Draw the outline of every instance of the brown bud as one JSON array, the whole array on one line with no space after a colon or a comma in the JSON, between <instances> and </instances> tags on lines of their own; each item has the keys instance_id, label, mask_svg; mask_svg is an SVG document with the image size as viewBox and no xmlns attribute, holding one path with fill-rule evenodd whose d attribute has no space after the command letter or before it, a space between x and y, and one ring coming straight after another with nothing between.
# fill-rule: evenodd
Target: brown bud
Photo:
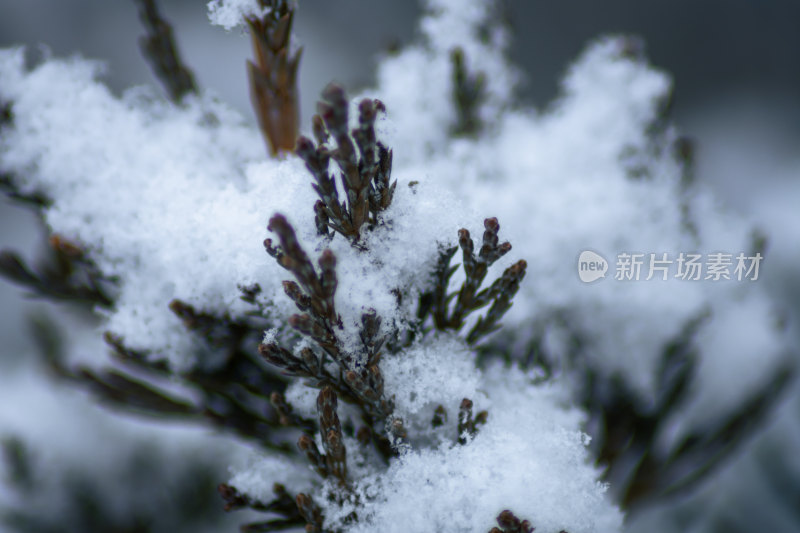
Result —
<instances>
[{"instance_id":1,"label":"brown bud","mask_svg":"<svg viewBox=\"0 0 800 533\"><path fill-rule=\"evenodd\" d=\"M303 136L298 136L295 147L295 153L300 157L306 161L309 157L312 157L316 150L313 142L309 139Z\"/></svg>"},{"instance_id":2,"label":"brown bud","mask_svg":"<svg viewBox=\"0 0 800 533\"><path fill-rule=\"evenodd\" d=\"M356 436L357 440L363 445L368 445L371 441L372 436L372 432L370 428L366 426L361 426L357 431Z\"/></svg>"},{"instance_id":3,"label":"brown bud","mask_svg":"<svg viewBox=\"0 0 800 533\"><path fill-rule=\"evenodd\" d=\"M59 235L54 234L49 237L49 245L57 251L72 258L76 258L83 255L83 251L76 245L68 241Z\"/></svg>"},{"instance_id":4,"label":"brown bud","mask_svg":"<svg viewBox=\"0 0 800 533\"><path fill-rule=\"evenodd\" d=\"M323 122L322 118L318 115L314 115L312 118L312 130L315 138L320 145L325 143L328 139L328 135Z\"/></svg>"},{"instance_id":5,"label":"brown bud","mask_svg":"<svg viewBox=\"0 0 800 533\"><path fill-rule=\"evenodd\" d=\"M447 414L445 409L441 404L435 409L433 418L431 423L433 428L442 426L446 422L447 418Z\"/></svg>"},{"instance_id":6,"label":"brown bud","mask_svg":"<svg viewBox=\"0 0 800 533\"><path fill-rule=\"evenodd\" d=\"M517 531L520 526L520 522L518 518L509 510L504 510L498 515L497 520L499 526L504 529L508 530Z\"/></svg>"}]
</instances>

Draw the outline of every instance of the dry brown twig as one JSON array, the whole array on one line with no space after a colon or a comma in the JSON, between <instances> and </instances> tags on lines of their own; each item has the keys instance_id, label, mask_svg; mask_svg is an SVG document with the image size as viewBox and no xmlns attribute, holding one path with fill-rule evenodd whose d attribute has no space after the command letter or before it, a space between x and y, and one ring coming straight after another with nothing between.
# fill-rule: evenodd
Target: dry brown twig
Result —
<instances>
[{"instance_id":1,"label":"dry brown twig","mask_svg":"<svg viewBox=\"0 0 800 533\"><path fill-rule=\"evenodd\" d=\"M291 0L260 0L261 7L269 9L262 17L251 17L247 19L254 51L255 61L248 61L248 73L252 104L269 152L272 157L293 151L299 131L299 103L297 85L297 74L302 48L292 49L291 37L295 5Z\"/></svg>"}]
</instances>

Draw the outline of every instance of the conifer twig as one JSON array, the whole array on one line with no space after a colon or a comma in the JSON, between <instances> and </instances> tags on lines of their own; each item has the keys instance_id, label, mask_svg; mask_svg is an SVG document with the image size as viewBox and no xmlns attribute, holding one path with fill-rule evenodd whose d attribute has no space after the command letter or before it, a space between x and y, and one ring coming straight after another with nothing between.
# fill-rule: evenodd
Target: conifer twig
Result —
<instances>
[{"instance_id":1,"label":"conifer twig","mask_svg":"<svg viewBox=\"0 0 800 533\"><path fill-rule=\"evenodd\" d=\"M171 25L160 15L156 0L134 0L139 11L139 15L147 33L140 40L140 47L143 54L150 64L152 69L167 91L172 101L178 103L188 95L197 93L198 89L192 72L182 61L175 42Z\"/></svg>"},{"instance_id":2,"label":"conifer twig","mask_svg":"<svg viewBox=\"0 0 800 533\"><path fill-rule=\"evenodd\" d=\"M447 289L451 277L457 270L457 266L449 266L458 247L443 248L433 273L434 287L421 295L417 316L422 323L430 315L437 330L451 330L458 331L464 326L466 316L492 303L485 316L480 317L467 336L468 344L475 344L483 337L499 329L499 321L508 310L525 274L527 263L521 260L506 269L500 277L490 287L479 290L488 272L488 268L509 251L512 246L507 242L499 243L498 234L500 227L496 218L489 218L484 221L485 228L482 245L477 255L469 231L465 229L459 230L459 245L462 250L464 271L466 278L458 292L448 294Z\"/></svg>"},{"instance_id":3,"label":"conifer twig","mask_svg":"<svg viewBox=\"0 0 800 533\"><path fill-rule=\"evenodd\" d=\"M464 398L460 404L458 416L458 443L463 445L467 443L468 439L473 438L477 432L479 425L485 424L488 418L488 411L480 411L473 419L473 403L469 398Z\"/></svg>"},{"instance_id":4,"label":"conifer twig","mask_svg":"<svg viewBox=\"0 0 800 533\"><path fill-rule=\"evenodd\" d=\"M224 510L227 512L240 509L248 508L259 512L277 514L280 518L261 522L257 522L241 525L240 532L248 533L278 531L302 526L305 522L299 511L295 500L283 485L276 482L273 486L274 499L266 503L257 500L236 490L236 488L226 484L218 485L218 491L224 502Z\"/></svg>"},{"instance_id":5,"label":"conifer twig","mask_svg":"<svg viewBox=\"0 0 800 533\"><path fill-rule=\"evenodd\" d=\"M486 80L485 75L482 71L471 75L467 70L464 51L459 47L452 49L450 57L452 65L453 87L453 99L456 109L456 122L451 129L454 135L468 136L477 134L483 125L479 115L480 107L486 97Z\"/></svg>"},{"instance_id":6,"label":"conifer twig","mask_svg":"<svg viewBox=\"0 0 800 533\"><path fill-rule=\"evenodd\" d=\"M365 342L365 364L356 362L355 355L343 350L336 332L343 326L335 308L334 299L337 283L335 266L336 258L329 249L323 251L318 262L320 273L318 274L297 240L294 230L283 215L275 215L270 219L269 228L279 236L280 246L275 248L269 238L265 242L266 250L276 258L280 265L292 272L297 282L289 281L284 282L284 290L302 313L290 316L289 325L303 335L312 339L323 353L339 366L343 379L333 378L324 367L323 360L310 350L304 350L300 358L275 343L262 344L258 350L267 361L281 368L289 374L314 377L318 383L330 382L350 392L346 396L358 398L362 406L373 416L379 419L387 418L392 412L391 402L383 396L383 380L378 364L380 357L379 347L382 342L375 339L380 321L373 313L364 313L362 338Z\"/></svg>"},{"instance_id":7,"label":"conifer twig","mask_svg":"<svg viewBox=\"0 0 800 533\"><path fill-rule=\"evenodd\" d=\"M359 105L359 126L348 131L349 104L344 90L336 84L329 84L322 93L322 100L318 104L318 114L313 117L313 129L317 144L305 137L298 137L296 152L305 162L315 181L312 186L321 199L314 206L316 224L319 234L328 236L329 228L341 234L355 244L361 237L365 226L367 230L379 223L378 216L391 205L396 183L391 181L392 151L377 140L374 125L378 112L386 110L379 100L363 99ZM340 201L334 176L328 170L330 159L334 160L339 168L345 199ZM336 144L335 149L328 143L332 139Z\"/></svg>"},{"instance_id":8,"label":"conifer twig","mask_svg":"<svg viewBox=\"0 0 800 533\"><path fill-rule=\"evenodd\" d=\"M104 276L96 265L80 247L57 235L51 235L49 241L51 256L37 268L29 266L19 254L9 250L0 250L0 275L31 290L35 295L53 300L63 300L77 302L84 302L108 308L112 306L113 300L108 292L113 280Z\"/></svg>"}]
</instances>

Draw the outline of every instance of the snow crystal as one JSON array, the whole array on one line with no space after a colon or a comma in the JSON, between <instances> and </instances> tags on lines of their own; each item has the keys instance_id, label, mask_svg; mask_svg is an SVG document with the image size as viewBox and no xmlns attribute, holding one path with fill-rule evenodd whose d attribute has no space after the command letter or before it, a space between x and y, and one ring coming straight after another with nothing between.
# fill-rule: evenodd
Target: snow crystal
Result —
<instances>
[{"instance_id":1,"label":"snow crystal","mask_svg":"<svg viewBox=\"0 0 800 533\"><path fill-rule=\"evenodd\" d=\"M109 312L107 328L123 337L131 347L151 350L182 368L195 364L190 353L199 349L167 306L172 299L180 299L202 310L240 313L249 309L239 298L238 285L261 284L265 301L284 301L280 281L286 275L262 249L268 218L275 212L309 212L314 198L305 169L299 160L263 161L263 144L257 131L244 125L240 117L214 100L195 100L180 108L139 97L119 100L94 79L95 65L81 60L52 60L25 74L21 49L0 53L0 77L4 78L0 98L14 101L14 128L6 131L0 141L3 168L13 173L23 191L44 190L55 202L44 213L49 228L88 250L103 272L119 278L119 295L114 309ZM314 235L313 217L306 217L305 224L294 222L300 236Z\"/></svg>"},{"instance_id":2,"label":"snow crystal","mask_svg":"<svg viewBox=\"0 0 800 533\"><path fill-rule=\"evenodd\" d=\"M220 26L227 30L244 24L247 17L261 17L269 12L269 7L261 7L259 0L212 0L207 4L208 12L208 17L212 24Z\"/></svg>"},{"instance_id":3,"label":"snow crystal","mask_svg":"<svg viewBox=\"0 0 800 533\"><path fill-rule=\"evenodd\" d=\"M431 340L405 350L400 354L384 358L381 365L386 395L394 399L397 415L404 418L419 414L425 407L429 407L421 421L429 425L435 407L442 405L449 412L451 419L455 419L461 399L466 398L476 401L479 388L479 376L475 369L474 355L460 340L444 336L440 339Z\"/></svg>"},{"instance_id":4,"label":"snow crystal","mask_svg":"<svg viewBox=\"0 0 800 533\"><path fill-rule=\"evenodd\" d=\"M587 463L586 437L578 430L582 417L579 412L558 407L565 395L553 387L532 387L529 378L518 370L492 367L481 384L487 392L489 416L475 438L464 445L444 444L436 448L416 449L393 461L388 471L374 474L356 482L355 492L361 504L341 507L326 503L326 525L334 527L354 509L358 514L360 522L348 527L351 531L424 532L433 531L454 532L490 530L499 511L510 509L520 518L530 520L538 532L553 533L563 530L578 533L610 533L621 529L621 513L607 501L604 485L597 483L598 471Z\"/></svg>"},{"instance_id":5,"label":"snow crystal","mask_svg":"<svg viewBox=\"0 0 800 533\"><path fill-rule=\"evenodd\" d=\"M260 455L251 457L247 465L235 468L234 474L229 483L242 493L262 502L268 502L274 499L273 486L277 483L283 485L292 495L307 490L313 479L313 473L307 464L300 464L284 457Z\"/></svg>"}]
</instances>

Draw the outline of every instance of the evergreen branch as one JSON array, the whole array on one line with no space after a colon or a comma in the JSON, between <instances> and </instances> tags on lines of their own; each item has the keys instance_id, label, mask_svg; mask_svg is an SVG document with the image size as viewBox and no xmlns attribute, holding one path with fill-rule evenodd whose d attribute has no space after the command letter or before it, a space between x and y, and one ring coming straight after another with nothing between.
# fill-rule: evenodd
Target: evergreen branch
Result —
<instances>
[{"instance_id":1,"label":"evergreen branch","mask_svg":"<svg viewBox=\"0 0 800 533\"><path fill-rule=\"evenodd\" d=\"M778 368L761 389L753 394L731 415L707 428L703 432L688 435L666 460L666 466L661 487L663 497L684 491L708 476L709 472L716 468L751 436L755 433L757 426L764 423L765 418L788 387L795 375L795 369L791 366L786 365ZM630 492L634 492L637 487L632 482Z\"/></svg>"},{"instance_id":2,"label":"evergreen branch","mask_svg":"<svg viewBox=\"0 0 800 533\"><path fill-rule=\"evenodd\" d=\"M326 386L320 392L317 399L317 408L319 416L319 424L323 445L326 453L324 457L326 473L335 477L343 487L347 482L346 450L344 445L341 425L337 413L337 397L331 386Z\"/></svg>"},{"instance_id":3,"label":"evergreen branch","mask_svg":"<svg viewBox=\"0 0 800 533\"><path fill-rule=\"evenodd\" d=\"M109 333L104 336L118 362L130 369L131 373L115 369L98 371L83 367L72 368L64 364L59 341L53 331L55 326L38 318L32 322L45 360L55 376L86 388L110 405L139 415L159 417L173 417L198 422L204 419L222 428L258 442L263 447L283 454L291 452L288 444L273 441L275 430L287 426L280 411L271 405L271 391L283 391L286 385L284 381L269 373L240 348L233 350L224 365L210 369L196 368L184 373L176 373L162 362L154 361L150 354L128 348L122 339ZM168 383L177 381L183 386L198 393L197 401L167 393ZM289 416L289 426L304 429L314 426L311 422L295 416Z\"/></svg>"},{"instance_id":4,"label":"evergreen branch","mask_svg":"<svg viewBox=\"0 0 800 533\"><path fill-rule=\"evenodd\" d=\"M318 113L313 120L313 129L317 144L305 137L298 137L296 152L305 162L315 181L312 186L321 199L314 206L316 226L321 235L329 235L329 228L341 234L356 245L363 234L363 227L371 228L379 223L379 214L387 209L391 203L397 182L391 182L392 152L377 140L374 128L377 112L386 110L380 101L365 99L359 103L359 126L348 132L349 104L343 88L331 83L326 87L318 104ZM331 157L340 169L340 178L345 195L344 202L339 200L335 179L328 170ZM336 149L332 148L327 142L332 138L336 143Z\"/></svg>"},{"instance_id":5,"label":"evergreen branch","mask_svg":"<svg viewBox=\"0 0 800 533\"><path fill-rule=\"evenodd\" d=\"M664 425L685 402L689 386L696 372L695 336L711 314L704 309L687 322L682 329L663 349L656 381L656 402L651 405L642 405L636 394L619 376L604 378L587 369L580 389L583 393L582 405L591 413L591 426L601 429L592 436L598 463L607 467L605 477L614 481L623 506L632 509L645 503L687 490L716 468L751 435L777 401L794 375L793 367L781 366L760 390L747 399L738 410L698 432L688 434L680 444L667 451L661 451L656 443L665 430ZM635 468L628 470L630 464L635 464Z\"/></svg>"},{"instance_id":6,"label":"evergreen branch","mask_svg":"<svg viewBox=\"0 0 800 533\"><path fill-rule=\"evenodd\" d=\"M454 293L447 292L450 279L458 267L449 265L458 247L444 248L440 250L440 255L433 273L434 287L420 296L416 318L423 324L429 314L432 318L434 329L459 331L463 326L468 315L490 304L490 308L485 316L480 317L467 336L467 343L476 344L487 335L499 329L499 321L508 310L524 276L527 264L523 259L510 267L488 288L479 290L488 272L488 268L509 251L512 246L507 242L499 243L498 234L500 227L496 218L489 218L484 221L485 228L481 247L477 255L469 231L465 229L459 230L459 246L462 250L463 264L466 279L458 291ZM450 311L451 302L455 302Z\"/></svg>"},{"instance_id":7,"label":"evergreen branch","mask_svg":"<svg viewBox=\"0 0 800 533\"><path fill-rule=\"evenodd\" d=\"M11 175L4 173L0 173L0 190L10 199L24 206L30 207L38 211L49 206L52 202L44 193L37 191L29 193L22 193L13 182Z\"/></svg>"},{"instance_id":8,"label":"evergreen branch","mask_svg":"<svg viewBox=\"0 0 800 533\"><path fill-rule=\"evenodd\" d=\"M337 283L335 267L337 259L329 249L323 251L318 262L320 273L318 274L297 240L294 230L283 216L276 215L270 219L269 228L279 236L280 249L272 247L271 241L267 241L267 248L283 267L292 272L297 282L284 282L285 291L302 313L290 316L289 325L298 332L314 341L322 353L338 365L343 380L333 376L325 369L324 358L319 358L310 350L302 350L300 358L276 344L262 344L259 351L267 361L277 366L290 375L310 377L320 384L327 382L336 386L338 391L347 390L346 396L355 398L372 420L388 418L393 409L391 402L383 396L383 379L378 365L381 341L376 338L380 321L374 313L366 312L362 318L362 339L365 343L365 355L358 358L342 349L336 332L342 328L341 321L335 309L334 299Z\"/></svg>"},{"instance_id":9,"label":"evergreen branch","mask_svg":"<svg viewBox=\"0 0 800 533\"><path fill-rule=\"evenodd\" d=\"M476 435L479 425L485 424L488 418L488 412L484 410L479 412L473 419L473 403L469 398L464 398L460 404L458 416L458 443L464 445Z\"/></svg>"},{"instance_id":10,"label":"evergreen branch","mask_svg":"<svg viewBox=\"0 0 800 533\"><path fill-rule=\"evenodd\" d=\"M276 483L273 487L274 499L267 503L259 501L239 492L232 486L225 484L219 484L218 489L219 494L225 503L224 508L225 512L247 508L260 512L277 514L282 518L242 525L239 531L250 533L276 531L302 526L305 522L299 511L296 503L283 485Z\"/></svg>"},{"instance_id":11,"label":"evergreen branch","mask_svg":"<svg viewBox=\"0 0 800 533\"><path fill-rule=\"evenodd\" d=\"M113 280L104 276L93 261L77 246L56 235L52 235L49 240L51 254L48 260L37 268L27 265L20 255L10 250L0 251L0 274L13 282L28 288L35 295L47 299L83 302L110 308L113 302L107 291Z\"/></svg>"},{"instance_id":12,"label":"evergreen branch","mask_svg":"<svg viewBox=\"0 0 800 533\"><path fill-rule=\"evenodd\" d=\"M478 134L483 125L479 115L480 107L486 99L486 78L484 72L477 72L472 76L467 70L463 48L457 47L451 51L450 56L452 68L452 82L453 86L452 95L456 110L456 122L452 127L452 133L457 136L472 136Z\"/></svg>"},{"instance_id":13,"label":"evergreen branch","mask_svg":"<svg viewBox=\"0 0 800 533\"><path fill-rule=\"evenodd\" d=\"M134 0L137 6L140 18L147 32L145 36L140 39L140 49L159 80L167 91L171 100L176 103L180 103L188 94L198 94L198 89L192 72L182 61L174 39L172 27L159 13L156 0Z\"/></svg>"},{"instance_id":14,"label":"evergreen branch","mask_svg":"<svg viewBox=\"0 0 800 533\"><path fill-rule=\"evenodd\" d=\"M24 491L28 491L34 487L36 481L34 477L33 467L30 455L30 451L22 440L13 436L3 436L0 440L0 464L6 464L6 479L13 485Z\"/></svg>"},{"instance_id":15,"label":"evergreen branch","mask_svg":"<svg viewBox=\"0 0 800 533\"><path fill-rule=\"evenodd\" d=\"M324 519L320 508L313 500L310 495L299 493L296 498L297 507L301 516L305 519L306 523L305 529L307 533L329 533L322 528Z\"/></svg>"}]
</instances>

